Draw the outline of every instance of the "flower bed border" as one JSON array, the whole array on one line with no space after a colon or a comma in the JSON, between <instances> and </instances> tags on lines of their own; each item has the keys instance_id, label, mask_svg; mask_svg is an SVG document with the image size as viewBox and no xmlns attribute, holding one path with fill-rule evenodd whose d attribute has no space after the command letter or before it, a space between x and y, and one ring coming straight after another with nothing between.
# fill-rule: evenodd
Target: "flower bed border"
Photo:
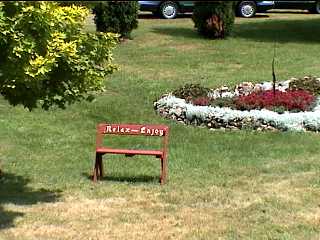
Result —
<instances>
[{"instance_id":1,"label":"flower bed border","mask_svg":"<svg viewBox=\"0 0 320 240\"><path fill-rule=\"evenodd\" d=\"M196 106L188 103L183 99L178 98L170 94L164 96L154 103L155 111L161 116L185 124L199 126L204 126L210 129L229 129L234 130L249 129L261 131L311 131L316 132L320 131L320 97L317 98L316 106L313 111L293 113L287 112L280 114L266 109L246 111L236 110L225 108L206 106Z\"/></svg>"}]
</instances>

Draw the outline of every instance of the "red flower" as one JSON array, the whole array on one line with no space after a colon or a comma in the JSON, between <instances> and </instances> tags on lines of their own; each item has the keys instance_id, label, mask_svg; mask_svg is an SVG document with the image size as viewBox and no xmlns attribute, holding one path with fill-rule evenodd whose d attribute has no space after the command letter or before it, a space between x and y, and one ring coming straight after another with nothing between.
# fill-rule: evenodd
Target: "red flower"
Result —
<instances>
[{"instance_id":1,"label":"red flower","mask_svg":"<svg viewBox=\"0 0 320 240\"><path fill-rule=\"evenodd\" d=\"M310 92L304 90L300 90L283 92L277 90L275 96L272 90L268 91L265 91L257 93L253 93L247 96L242 96L236 99L236 105L238 109L245 110L260 109L264 108L268 109L272 109L276 107L282 107L286 110L290 111L291 110L296 110L305 111L309 109L316 99Z\"/></svg>"},{"instance_id":2,"label":"red flower","mask_svg":"<svg viewBox=\"0 0 320 240\"><path fill-rule=\"evenodd\" d=\"M210 101L210 98L208 97L199 97L197 98L192 100L192 104L194 105L203 106L208 106Z\"/></svg>"}]
</instances>

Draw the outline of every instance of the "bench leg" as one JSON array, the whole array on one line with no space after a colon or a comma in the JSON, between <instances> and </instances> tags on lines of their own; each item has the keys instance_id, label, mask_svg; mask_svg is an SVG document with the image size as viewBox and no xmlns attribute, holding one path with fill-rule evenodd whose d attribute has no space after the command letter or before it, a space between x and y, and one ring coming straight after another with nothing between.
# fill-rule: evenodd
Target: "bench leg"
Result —
<instances>
[{"instance_id":1,"label":"bench leg","mask_svg":"<svg viewBox=\"0 0 320 240\"><path fill-rule=\"evenodd\" d=\"M95 165L94 168L93 177L93 181L96 182L97 180L102 178L103 176L103 169L102 154L96 153Z\"/></svg>"},{"instance_id":2,"label":"bench leg","mask_svg":"<svg viewBox=\"0 0 320 240\"><path fill-rule=\"evenodd\" d=\"M161 169L160 184L162 185L166 183L167 173L167 162L166 158L161 158Z\"/></svg>"},{"instance_id":3,"label":"bench leg","mask_svg":"<svg viewBox=\"0 0 320 240\"><path fill-rule=\"evenodd\" d=\"M104 176L103 163L102 159L103 155L101 154L100 153L98 158L99 162L99 166L100 178L103 178Z\"/></svg>"}]
</instances>

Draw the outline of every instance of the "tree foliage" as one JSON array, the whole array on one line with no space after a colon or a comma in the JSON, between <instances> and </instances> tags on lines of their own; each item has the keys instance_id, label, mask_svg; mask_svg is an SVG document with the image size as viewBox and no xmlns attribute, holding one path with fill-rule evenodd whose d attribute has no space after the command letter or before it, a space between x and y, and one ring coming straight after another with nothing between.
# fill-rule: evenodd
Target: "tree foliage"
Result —
<instances>
[{"instance_id":1,"label":"tree foliage","mask_svg":"<svg viewBox=\"0 0 320 240\"><path fill-rule=\"evenodd\" d=\"M195 1L195 7L192 18L199 33L209 38L224 38L230 35L232 31L234 23L235 17L235 11L236 1Z\"/></svg>"},{"instance_id":2,"label":"tree foliage","mask_svg":"<svg viewBox=\"0 0 320 240\"><path fill-rule=\"evenodd\" d=\"M108 32L119 33L123 37L130 38L132 30L138 27L138 15L139 5L137 1L105 1L103 2L97 3L93 10L95 16L95 20L96 26L98 31L103 32Z\"/></svg>"},{"instance_id":3,"label":"tree foliage","mask_svg":"<svg viewBox=\"0 0 320 240\"><path fill-rule=\"evenodd\" d=\"M81 99L91 99L92 93L103 90L104 82L107 75L112 73L117 67L112 62L112 51L118 40L118 36L111 33L88 34L83 31L84 24L89 12L87 8L79 6L59 6L55 2L0 2L0 93L13 105L21 104L31 110L39 105L46 110L55 105L62 108Z\"/></svg>"}]
</instances>

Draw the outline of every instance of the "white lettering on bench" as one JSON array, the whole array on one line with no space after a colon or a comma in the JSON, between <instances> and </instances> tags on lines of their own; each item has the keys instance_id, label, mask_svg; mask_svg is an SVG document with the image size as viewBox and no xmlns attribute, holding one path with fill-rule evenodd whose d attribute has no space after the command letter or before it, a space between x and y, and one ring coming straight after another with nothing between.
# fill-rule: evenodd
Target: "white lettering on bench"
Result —
<instances>
[{"instance_id":1,"label":"white lettering on bench","mask_svg":"<svg viewBox=\"0 0 320 240\"><path fill-rule=\"evenodd\" d=\"M111 127L112 126L107 126L104 132L107 133L112 132Z\"/></svg>"},{"instance_id":2,"label":"white lettering on bench","mask_svg":"<svg viewBox=\"0 0 320 240\"><path fill-rule=\"evenodd\" d=\"M129 127L124 127L116 126L112 127L111 125L107 125L105 129L104 133L137 133L154 136L164 136L164 130L160 129L152 128L145 127L145 126L140 128L140 130L136 129L132 129Z\"/></svg>"},{"instance_id":3,"label":"white lettering on bench","mask_svg":"<svg viewBox=\"0 0 320 240\"><path fill-rule=\"evenodd\" d=\"M142 134L145 134L153 136L156 135L156 136L160 135L158 136L162 136L164 135L164 131L163 130L155 129L152 128L152 129L146 127L142 127L140 130L141 135Z\"/></svg>"}]
</instances>

